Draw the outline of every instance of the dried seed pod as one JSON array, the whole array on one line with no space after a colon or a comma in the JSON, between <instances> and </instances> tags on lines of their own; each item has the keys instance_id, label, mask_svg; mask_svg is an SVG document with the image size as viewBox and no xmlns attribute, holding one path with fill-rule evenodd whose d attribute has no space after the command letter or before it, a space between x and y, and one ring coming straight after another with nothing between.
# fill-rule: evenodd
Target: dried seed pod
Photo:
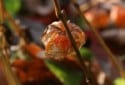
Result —
<instances>
[{"instance_id":1,"label":"dried seed pod","mask_svg":"<svg viewBox=\"0 0 125 85\"><path fill-rule=\"evenodd\" d=\"M63 59L63 58L68 56L69 54L71 57L71 54L74 54L74 51L70 41L70 39L69 39L64 27L63 23L60 21L56 21L49 25L48 26L43 34L41 38L41 40L45 46L45 52L48 57L51 58L58 60ZM83 31L76 25L70 22L67 22L69 28L71 33L73 36L73 37L75 40L77 47L79 48L84 44L86 39L85 40L85 35Z\"/></svg>"}]
</instances>

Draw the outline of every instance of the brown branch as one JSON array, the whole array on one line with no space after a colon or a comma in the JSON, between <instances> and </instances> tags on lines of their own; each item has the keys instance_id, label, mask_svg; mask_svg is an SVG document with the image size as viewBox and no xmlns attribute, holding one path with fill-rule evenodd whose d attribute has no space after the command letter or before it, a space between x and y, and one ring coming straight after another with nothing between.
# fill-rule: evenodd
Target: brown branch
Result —
<instances>
[{"instance_id":1,"label":"brown branch","mask_svg":"<svg viewBox=\"0 0 125 85\"><path fill-rule=\"evenodd\" d=\"M94 34L103 48L107 53L109 56L110 57L108 57L111 62L112 63L115 68L116 66L116 68L119 73L121 77L125 77L125 73L123 67L117 62L117 58L115 56L108 47L105 43L104 41L96 29L97 28L92 27L88 21L87 21L80 8L78 4L73 0L72 1L72 2L77 10L79 14L83 19L83 20L89 29L91 29L91 30Z\"/></svg>"}]
</instances>

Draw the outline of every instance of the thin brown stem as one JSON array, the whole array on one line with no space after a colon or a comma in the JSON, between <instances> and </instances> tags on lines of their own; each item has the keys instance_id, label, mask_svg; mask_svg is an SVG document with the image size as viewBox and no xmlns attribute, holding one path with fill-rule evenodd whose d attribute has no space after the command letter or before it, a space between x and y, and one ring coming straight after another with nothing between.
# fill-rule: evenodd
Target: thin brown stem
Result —
<instances>
[{"instance_id":1,"label":"thin brown stem","mask_svg":"<svg viewBox=\"0 0 125 85\"><path fill-rule=\"evenodd\" d=\"M20 26L15 23L15 21L8 12L7 12L3 3L3 0L0 0L0 8L1 12L0 10L1 14L0 12L1 16L1 24L5 23L4 22L4 17L8 19L10 21L8 22L12 24L14 29L13 30L18 34L16 35L21 36L21 30Z\"/></svg>"},{"instance_id":2,"label":"thin brown stem","mask_svg":"<svg viewBox=\"0 0 125 85\"><path fill-rule=\"evenodd\" d=\"M53 0L55 4L55 10L56 8L55 12L57 13L57 17L61 20L64 25L68 36L74 49L76 53L77 57L76 57L78 62L82 69L84 77L84 83L87 85L92 85L90 82L90 80L88 76L89 73L88 73L86 65L83 63L83 60L79 51L76 45L76 43L71 33L67 24L66 16L65 15L63 11L61 13L60 7L57 0Z\"/></svg>"},{"instance_id":3,"label":"thin brown stem","mask_svg":"<svg viewBox=\"0 0 125 85\"><path fill-rule=\"evenodd\" d=\"M119 73L121 77L125 77L125 75L123 67L117 62L117 58L115 56L108 47L105 43L104 41L96 29L97 28L92 27L89 22L88 22L83 14L80 9L79 5L75 2L73 0L73 3L79 14L83 19L83 20L89 29L91 29L94 34L99 42L103 48L107 53L109 56L110 57L108 57L114 67L116 67L116 68Z\"/></svg>"},{"instance_id":4,"label":"thin brown stem","mask_svg":"<svg viewBox=\"0 0 125 85\"><path fill-rule=\"evenodd\" d=\"M6 11L5 10L4 14L7 19L8 19L9 23L13 26L13 29L17 34L19 37L21 33L21 29L19 25L15 23L15 21L10 14Z\"/></svg>"},{"instance_id":5,"label":"thin brown stem","mask_svg":"<svg viewBox=\"0 0 125 85\"><path fill-rule=\"evenodd\" d=\"M76 7L81 17L82 15L83 14L79 12L81 12L78 8L79 6L76 2L76 0L72 0L73 5ZM90 75L90 78L93 85L97 85L96 81L94 81L95 79L93 76L93 75ZM91 72L89 66L88 69L89 73L91 74L93 73L90 73Z\"/></svg>"},{"instance_id":6,"label":"thin brown stem","mask_svg":"<svg viewBox=\"0 0 125 85\"><path fill-rule=\"evenodd\" d=\"M61 14L61 10L59 4L58 5L58 0L54 0L55 8L55 12L57 17L59 18L60 14Z\"/></svg>"},{"instance_id":7,"label":"thin brown stem","mask_svg":"<svg viewBox=\"0 0 125 85\"><path fill-rule=\"evenodd\" d=\"M4 13L3 4L3 0L0 0L0 14L1 24L5 23L4 22Z\"/></svg>"},{"instance_id":8,"label":"thin brown stem","mask_svg":"<svg viewBox=\"0 0 125 85\"><path fill-rule=\"evenodd\" d=\"M13 30L14 32L15 30L15 32L20 39L20 44L24 45L29 42L27 39L25 34L23 30L21 29L20 25L15 23L15 21L11 15L6 11L4 12L5 14L6 19L7 18L9 22L13 27L12 26Z\"/></svg>"}]
</instances>

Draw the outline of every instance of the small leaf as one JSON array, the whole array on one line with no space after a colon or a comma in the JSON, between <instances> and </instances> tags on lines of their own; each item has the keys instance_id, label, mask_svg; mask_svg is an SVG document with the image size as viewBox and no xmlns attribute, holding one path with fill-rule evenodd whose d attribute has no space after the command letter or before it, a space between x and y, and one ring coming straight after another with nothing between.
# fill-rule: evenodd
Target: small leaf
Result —
<instances>
[{"instance_id":1,"label":"small leaf","mask_svg":"<svg viewBox=\"0 0 125 85\"><path fill-rule=\"evenodd\" d=\"M83 59L90 60L93 58L93 55L91 51L87 48L83 47L84 48L80 48L80 54L82 55Z\"/></svg>"},{"instance_id":2,"label":"small leaf","mask_svg":"<svg viewBox=\"0 0 125 85\"><path fill-rule=\"evenodd\" d=\"M16 13L20 10L21 6L21 0L4 0L5 7L9 13L13 15L14 14Z\"/></svg>"}]
</instances>

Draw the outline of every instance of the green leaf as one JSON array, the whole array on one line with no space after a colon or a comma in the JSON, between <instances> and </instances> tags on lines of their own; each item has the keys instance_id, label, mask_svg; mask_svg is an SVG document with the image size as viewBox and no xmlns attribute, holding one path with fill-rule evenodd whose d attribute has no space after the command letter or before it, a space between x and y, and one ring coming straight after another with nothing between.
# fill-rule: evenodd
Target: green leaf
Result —
<instances>
[{"instance_id":1,"label":"green leaf","mask_svg":"<svg viewBox=\"0 0 125 85\"><path fill-rule=\"evenodd\" d=\"M4 0L5 7L9 13L13 15L14 14L16 13L20 10L21 6L21 0Z\"/></svg>"},{"instance_id":2,"label":"green leaf","mask_svg":"<svg viewBox=\"0 0 125 85\"><path fill-rule=\"evenodd\" d=\"M83 47L84 48L80 48L80 54L82 55L83 59L90 60L93 58L93 55L91 51L87 48Z\"/></svg>"},{"instance_id":3,"label":"green leaf","mask_svg":"<svg viewBox=\"0 0 125 85\"><path fill-rule=\"evenodd\" d=\"M118 78L114 81L114 85L125 85L125 79L123 78Z\"/></svg>"},{"instance_id":4,"label":"green leaf","mask_svg":"<svg viewBox=\"0 0 125 85\"><path fill-rule=\"evenodd\" d=\"M46 65L47 65L51 72L53 72L56 76L63 84L64 85L81 85L82 79L83 79L83 75L81 71L79 70L73 70L69 68L59 64L60 63L57 63L51 60L45 60Z\"/></svg>"},{"instance_id":5,"label":"green leaf","mask_svg":"<svg viewBox=\"0 0 125 85\"><path fill-rule=\"evenodd\" d=\"M84 19L83 21L82 17L77 18L79 17L76 18L76 23L79 27L80 26L81 29L86 30L88 29L87 24L86 26Z\"/></svg>"}]
</instances>

